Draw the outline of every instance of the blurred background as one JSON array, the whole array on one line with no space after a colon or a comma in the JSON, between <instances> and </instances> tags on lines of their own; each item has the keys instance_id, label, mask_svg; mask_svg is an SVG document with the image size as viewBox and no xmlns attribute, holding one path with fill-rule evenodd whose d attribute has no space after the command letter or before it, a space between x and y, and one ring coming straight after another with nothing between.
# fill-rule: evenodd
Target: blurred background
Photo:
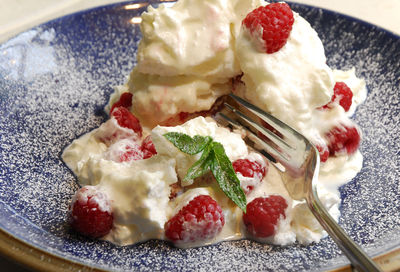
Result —
<instances>
[{"instance_id":1,"label":"blurred background","mask_svg":"<svg viewBox=\"0 0 400 272\"><path fill-rule=\"evenodd\" d=\"M11 0L0 0L0 42L4 41L18 33L28 28L58 17L81 10L110 3L121 2L121 0ZM400 0L305 0L291 1L325 8L343 13L366 21L380 26L397 34L400 34Z\"/></svg>"},{"instance_id":2,"label":"blurred background","mask_svg":"<svg viewBox=\"0 0 400 272\"><path fill-rule=\"evenodd\" d=\"M119 0L11 0L0 0L0 44L22 31L55 18L78 11L88 9L94 7L123 1ZM400 36L400 0L301 0L291 1L324 8L342 13L368 22L377 25ZM1 271L29 271L13 262L6 259L0 255L0 263Z\"/></svg>"}]
</instances>

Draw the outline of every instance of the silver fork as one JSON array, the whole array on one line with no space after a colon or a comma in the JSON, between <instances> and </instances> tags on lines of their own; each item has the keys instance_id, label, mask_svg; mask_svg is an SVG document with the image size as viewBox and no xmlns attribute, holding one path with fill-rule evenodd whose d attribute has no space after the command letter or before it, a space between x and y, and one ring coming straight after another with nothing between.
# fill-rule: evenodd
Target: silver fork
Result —
<instances>
[{"instance_id":1,"label":"silver fork","mask_svg":"<svg viewBox=\"0 0 400 272\"><path fill-rule=\"evenodd\" d=\"M316 181L318 177L320 161L319 157L319 153L315 146L302 135L289 126L250 103L231 93L224 104L226 108L225 111L220 111L215 117L217 121L221 122L225 125L229 125L235 128L245 128L246 134L246 143L266 156L276 167L282 173L282 178L289 193L294 200L303 200L305 199L311 211L318 221L348 258L353 266L360 271L381 271L377 264L354 242L335 221L326 210L319 199L316 186ZM271 126L271 129L267 129L257 121L259 118Z\"/></svg>"}]
</instances>

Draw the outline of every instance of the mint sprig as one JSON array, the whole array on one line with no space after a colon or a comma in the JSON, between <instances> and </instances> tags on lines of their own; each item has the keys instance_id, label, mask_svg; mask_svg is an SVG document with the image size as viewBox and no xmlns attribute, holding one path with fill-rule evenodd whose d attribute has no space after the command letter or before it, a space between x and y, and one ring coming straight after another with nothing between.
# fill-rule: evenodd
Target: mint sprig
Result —
<instances>
[{"instance_id":1,"label":"mint sprig","mask_svg":"<svg viewBox=\"0 0 400 272\"><path fill-rule=\"evenodd\" d=\"M246 197L240 185L240 182L234 170L231 162L225 152L223 145L218 142L213 141L211 137L207 136L203 136L195 135L193 138L183 133L174 132L170 132L163 135L182 152L192 155L197 154L203 151L203 152L199 160L194 163L189 169L183 180L189 180L194 179L203 175L210 171L211 171L218 183L222 191L241 209L246 213Z\"/></svg>"},{"instance_id":2,"label":"mint sprig","mask_svg":"<svg viewBox=\"0 0 400 272\"><path fill-rule=\"evenodd\" d=\"M207 173L210 169L210 168L212 161L213 155L209 153L211 153L212 152L210 143L203 150L202 156L201 156L199 160L194 163L189 169L187 173L184 178L185 181L191 180L201 176Z\"/></svg>"},{"instance_id":3,"label":"mint sprig","mask_svg":"<svg viewBox=\"0 0 400 272\"><path fill-rule=\"evenodd\" d=\"M200 152L208 145L212 142L212 138L210 136L206 136L206 137L196 135L193 138L183 133L175 132L170 132L163 135L171 142L180 150L185 153L192 155L194 155Z\"/></svg>"}]
</instances>

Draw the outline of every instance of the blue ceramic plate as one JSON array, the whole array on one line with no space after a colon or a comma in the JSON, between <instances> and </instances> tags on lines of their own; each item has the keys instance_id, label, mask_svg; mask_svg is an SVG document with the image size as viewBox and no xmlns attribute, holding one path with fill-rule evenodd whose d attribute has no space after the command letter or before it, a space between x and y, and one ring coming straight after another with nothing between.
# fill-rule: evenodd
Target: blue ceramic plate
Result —
<instances>
[{"instance_id":1,"label":"blue ceramic plate","mask_svg":"<svg viewBox=\"0 0 400 272\"><path fill-rule=\"evenodd\" d=\"M306 246L277 247L249 241L224 242L214 246L182 250L160 241L152 241L137 245L121 247L106 242L81 238L69 232L66 222L68 205L73 194L78 187L76 179L59 158L64 147L77 137L100 125L106 117L102 110L112 91L112 86L123 84L135 62L135 54L140 36L139 28L134 18L146 10L147 3L133 2L139 5L116 4L77 13L44 24L22 33L0 46L0 228L6 233L36 249L75 262L91 267L114 270L200 270L205 271L228 270L320 270L344 265L349 263L329 237L319 243ZM377 27L336 13L308 6L293 4L292 8L306 18L318 32L325 46L329 65L334 68L347 69L355 66L358 76L365 78L369 90L368 99L359 109L354 117L364 132L361 149L365 159L363 169L353 181L341 188L342 203L340 224L369 254L376 255L400 247L400 182L400 38Z\"/></svg>"}]
</instances>

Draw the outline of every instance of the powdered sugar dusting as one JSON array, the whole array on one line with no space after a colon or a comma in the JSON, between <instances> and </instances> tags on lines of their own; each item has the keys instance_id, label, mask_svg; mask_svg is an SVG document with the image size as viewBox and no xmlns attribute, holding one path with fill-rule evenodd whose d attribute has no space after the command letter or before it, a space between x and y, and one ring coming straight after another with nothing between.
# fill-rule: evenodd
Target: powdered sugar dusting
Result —
<instances>
[{"instance_id":1,"label":"powdered sugar dusting","mask_svg":"<svg viewBox=\"0 0 400 272\"><path fill-rule=\"evenodd\" d=\"M86 186L77 191L79 192L78 193L74 195L71 201L71 206L73 206L76 201L82 205L90 204L92 206L97 206L100 211L105 212L111 214L111 206L108 199L106 192L104 192L100 189L94 186Z\"/></svg>"},{"instance_id":2,"label":"powdered sugar dusting","mask_svg":"<svg viewBox=\"0 0 400 272\"><path fill-rule=\"evenodd\" d=\"M126 270L139 269L143 271L166 270L239 270L243 271L288 270L294 271L313 270L337 266L348 262L330 238L322 239L320 243L307 246L276 247L249 241L224 242L217 245L200 248L182 249L173 248L167 242L153 241L133 246L121 247L102 241L88 240L70 233L66 226L69 202L78 187L72 174L60 160L62 149L78 136L99 126L106 118L103 109L114 86L123 84L135 61L135 49L140 36L138 27L129 24L130 19L144 10L125 10L122 4L61 18L26 32L0 46L0 205L1 227L8 232L38 247L68 259L74 260L90 266L113 270ZM332 13L299 5L293 5L294 10L306 18L321 36L327 52L328 63L331 67L345 70L355 67L357 75L365 78L369 92L366 102L360 106L354 117L362 129L364 138L361 148L364 158L364 167L358 176L341 190L342 203L340 223L353 238L371 253L378 253L400 245L393 237L400 237L399 197L400 153L400 89L400 39L375 27Z\"/></svg>"}]
</instances>

